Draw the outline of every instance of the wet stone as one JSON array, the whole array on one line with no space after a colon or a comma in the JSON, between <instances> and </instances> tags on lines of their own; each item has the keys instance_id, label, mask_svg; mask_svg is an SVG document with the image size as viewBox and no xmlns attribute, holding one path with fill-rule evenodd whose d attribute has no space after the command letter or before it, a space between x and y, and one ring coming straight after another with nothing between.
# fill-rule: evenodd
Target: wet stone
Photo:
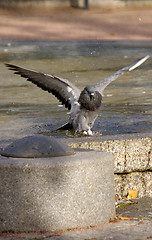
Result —
<instances>
[{"instance_id":1,"label":"wet stone","mask_svg":"<svg viewBox=\"0 0 152 240\"><path fill-rule=\"evenodd\" d=\"M21 139L15 141L5 148L1 153L1 155L6 157L25 158L38 158L53 157L66 156L74 154L74 150L62 142L55 138L51 136L49 137L47 136L38 135L34 136L31 136L25 137Z\"/></svg>"}]
</instances>

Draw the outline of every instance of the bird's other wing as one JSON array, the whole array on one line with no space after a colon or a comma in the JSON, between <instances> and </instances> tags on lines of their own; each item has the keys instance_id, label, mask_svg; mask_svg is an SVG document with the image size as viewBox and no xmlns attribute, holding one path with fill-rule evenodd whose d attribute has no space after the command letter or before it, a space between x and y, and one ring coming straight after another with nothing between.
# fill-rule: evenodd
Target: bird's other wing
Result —
<instances>
[{"instance_id":1,"label":"bird's other wing","mask_svg":"<svg viewBox=\"0 0 152 240\"><path fill-rule=\"evenodd\" d=\"M112 75L102 80L94 85L93 85L95 89L96 90L100 92L102 94L104 90L109 84L120 76L127 72L134 70L136 68L146 61L150 56L146 55L148 56L144 56L146 57L140 59L133 63L125 67L124 67L116 72Z\"/></svg>"},{"instance_id":2,"label":"bird's other wing","mask_svg":"<svg viewBox=\"0 0 152 240\"><path fill-rule=\"evenodd\" d=\"M7 67L11 70L15 71L15 74L18 74L34 84L35 84L42 89L51 93L57 97L60 102L62 102L63 105L70 110L72 105L74 104L74 102L78 100L80 94L80 90L75 86L67 80L65 79L60 78L56 76L30 70L14 65L10 64L6 64Z\"/></svg>"}]
</instances>

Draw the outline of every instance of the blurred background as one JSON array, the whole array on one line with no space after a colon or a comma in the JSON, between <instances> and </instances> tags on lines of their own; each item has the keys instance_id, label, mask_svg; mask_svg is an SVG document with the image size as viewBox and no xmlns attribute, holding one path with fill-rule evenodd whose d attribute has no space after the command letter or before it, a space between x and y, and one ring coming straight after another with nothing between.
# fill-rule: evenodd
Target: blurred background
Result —
<instances>
[{"instance_id":1,"label":"blurred background","mask_svg":"<svg viewBox=\"0 0 152 240\"><path fill-rule=\"evenodd\" d=\"M148 7L151 3L151 0L0 0L1 6L42 6L59 7L64 7L62 6L69 7L69 6L76 7L83 7L87 5L91 6L109 6L107 7L115 6L119 7L130 6L135 6L135 5L139 7L139 6L142 7L147 5Z\"/></svg>"}]
</instances>

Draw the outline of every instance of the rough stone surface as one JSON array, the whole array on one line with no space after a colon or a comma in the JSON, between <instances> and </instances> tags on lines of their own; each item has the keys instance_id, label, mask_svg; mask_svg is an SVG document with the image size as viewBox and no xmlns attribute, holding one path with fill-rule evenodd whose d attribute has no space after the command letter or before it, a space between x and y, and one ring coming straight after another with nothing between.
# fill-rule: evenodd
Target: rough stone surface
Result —
<instances>
[{"instance_id":1,"label":"rough stone surface","mask_svg":"<svg viewBox=\"0 0 152 240\"><path fill-rule=\"evenodd\" d=\"M149 155L149 168L152 172L152 150Z\"/></svg>"},{"instance_id":2,"label":"rough stone surface","mask_svg":"<svg viewBox=\"0 0 152 240\"><path fill-rule=\"evenodd\" d=\"M114 155L114 172L116 172L123 173L125 169L125 164L124 160L125 154L125 141L121 140L123 141L114 140L110 141L101 141L97 142L91 141L93 142L87 142L87 139L86 142L81 142L77 144L77 143L69 143L70 146L74 148L81 148L97 150L105 151L110 152ZM72 141L74 142L74 140Z\"/></svg>"},{"instance_id":3,"label":"rough stone surface","mask_svg":"<svg viewBox=\"0 0 152 240\"><path fill-rule=\"evenodd\" d=\"M75 229L71 229L51 232L19 233L0 233L0 239L3 240L42 240L98 240L138 240L143 240L152 239L152 198L145 197L143 198L134 200L135 204L128 205L124 205L124 207L116 208L116 213L118 216L128 217L128 220L120 220L120 217L113 220L115 221L110 221L110 223L102 224L98 226L83 228Z\"/></svg>"},{"instance_id":4,"label":"rough stone surface","mask_svg":"<svg viewBox=\"0 0 152 240\"><path fill-rule=\"evenodd\" d=\"M79 139L73 139L69 143L69 145L75 147L99 150L110 152L114 155L114 161L115 183L115 190L117 194L118 194L120 198L126 196L129 190L137 190L140 197L144 196L148 196L152 197L152 141L152 137L151 133L147 134L134 134L111 136L106 136L98 137L90 139L91 138ZM65 141L68 143L69 140Z\"/></svg>"},{"instance_id":5,"label":"rough stone surface","mask_svg":"<svg viewBox=\"0 0 152 240\"><path fill-rule=\"evenodd\" d=\"M123 198L123 190L124 186L123 181L123 175L122 174L118 175L119 174L114 174L115 189L115 192L121 200L122 196Z\"/></svg>"},{"instance_id":6,"label":"rough stone surface","mask_svg":"<svg viewBox=\"0 0 152 240\"><path fill-rule=\"evenodd\" d=\"M125 168L125 156L126 144L125 140L120 140L122 141L116 140L112 141L109 141L109 145L107 151L113 153L114 157L114 171L120 173L124 172Z\"/></svg>"},{"instance_id":7,"label":"rough stone surface","mask_svg":"<svg viewBox=\"0 0 152 240\"><path fill-rule=\"evenodd\" d=\"M128 174L124 176L123 174L122 178L123 176L123 186L124 184L123 191L122 195L124 196L127 196L128 191L131 190L137 190L139 194L139 197L141 197L145 195L145 185L142 173L138 172L134 172L129 174Z\"/></svg>"},{"instance_id":8,"label":"rough stone surface","mask_svg":"<svg viewBox=\"0 0 152 240\"><path fill-rule=\"evenodd\" d=\"M143 177L145 185L145 194L144 195L148 196L152 196L152 172L144 172L143 175Z\"/></svg>"},{"instance_id":9,"label":"rough stone surface","mask_svg":"<svg viewBox=\"0 0 152 240\"><path fill-rule=\"evenodd\" d=\"M118 140L116 135L114 139L104 139L104 137L99 138L95 139L86 139L86 142L84 142L79 139L79 143L78 144L76 139L72 139L69 143L70 146L75 148L79 147L80 148L84 148L97 150L106 151L112 153L114 156L114 172L117 173L127 173L135 171L144 171L151 170L152 168L152 159L151 155L152 149L152 138L147 136L148 137L143 137L142 135L137 138L137 135L130 134L130 136L127 136L121 135Z\"/></svg>"},{"instance_id":10,"label":"rough stone surface","mask_svg":"<svg viewBox=\"0 0 152 240\"><path fill-rule=\"evenodd\" d=\"M140 171L147 170L149 167L149 157L151 150L151 144L152 142L150 138L143 138L139 139L132 139L126 140L126 144L125 142L126 148L126 162L125 171L129 172L134 171Z\"/></svg>"},{"instance_id":11,"label":"rough stone surface","mask_svg":"<svg viewBox=\"0 0 152 240\"><path fill-rule=\"evenodd\" d=\"M115 191L121 199L121 197L123 197L127 196L127 193L131 190L137 190L138 192L138 196L140 197L147 196L151 197L152 195L152 172L132 172L134 173L124 174L119 174L121 175L115 174L114 179L115 177Z\"/></svg>"},{"instance_id":12,"label":"rough stone surface","mask_svg":"<svg viewBox=\"0 0 152 240\"><path fill-rule=\"evenodd\" d=\"M12 158L0 157L0 183L1 187L0 198L0 231L6 231L10 230L21 231L45 231L57 229L64 229L78 227L84 227L92 225L96 225L107 222L115 214L114 199L114 187L113 164L113 157L111 154L99 151L90 151L82 150L71 156L41 159Z\"/></svg>"}]
</instances>

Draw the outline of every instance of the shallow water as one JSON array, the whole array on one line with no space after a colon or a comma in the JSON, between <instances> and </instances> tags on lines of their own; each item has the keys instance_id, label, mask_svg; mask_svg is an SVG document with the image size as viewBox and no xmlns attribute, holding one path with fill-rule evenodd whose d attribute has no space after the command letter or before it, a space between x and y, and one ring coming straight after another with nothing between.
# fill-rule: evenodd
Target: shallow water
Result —
<instances>
[{"instance_id":1,"label":"shallow water","mask_svg":"<svg viewBox=\"0 0 152 240\"><path fill-rule=\"evenodd\" d=\"M129 64L141 57L148 55L152 55L152 43L148 42L52 42L13 42L7 41L0 44L0 139L11 139L39 133L47 135L55 135L59 137L72 135L68 132L51 133L53 131L68 120L67 110L63 107L58 107L59 103L53 95L43 91L34 85L10 71L4 66L4 62L11 63L35 70L53 74L68 79L76 85L81 88L89 84L95 83L108 76L124 66ZM101 133L104 135L132 133L147 132L152 131L152 70L151 66L152 60L151 58L137 69L123 76L116 80L107 87L104 93L103 104L98 118L95 123L93 130Z\"/></svg>"}]
</instances>

